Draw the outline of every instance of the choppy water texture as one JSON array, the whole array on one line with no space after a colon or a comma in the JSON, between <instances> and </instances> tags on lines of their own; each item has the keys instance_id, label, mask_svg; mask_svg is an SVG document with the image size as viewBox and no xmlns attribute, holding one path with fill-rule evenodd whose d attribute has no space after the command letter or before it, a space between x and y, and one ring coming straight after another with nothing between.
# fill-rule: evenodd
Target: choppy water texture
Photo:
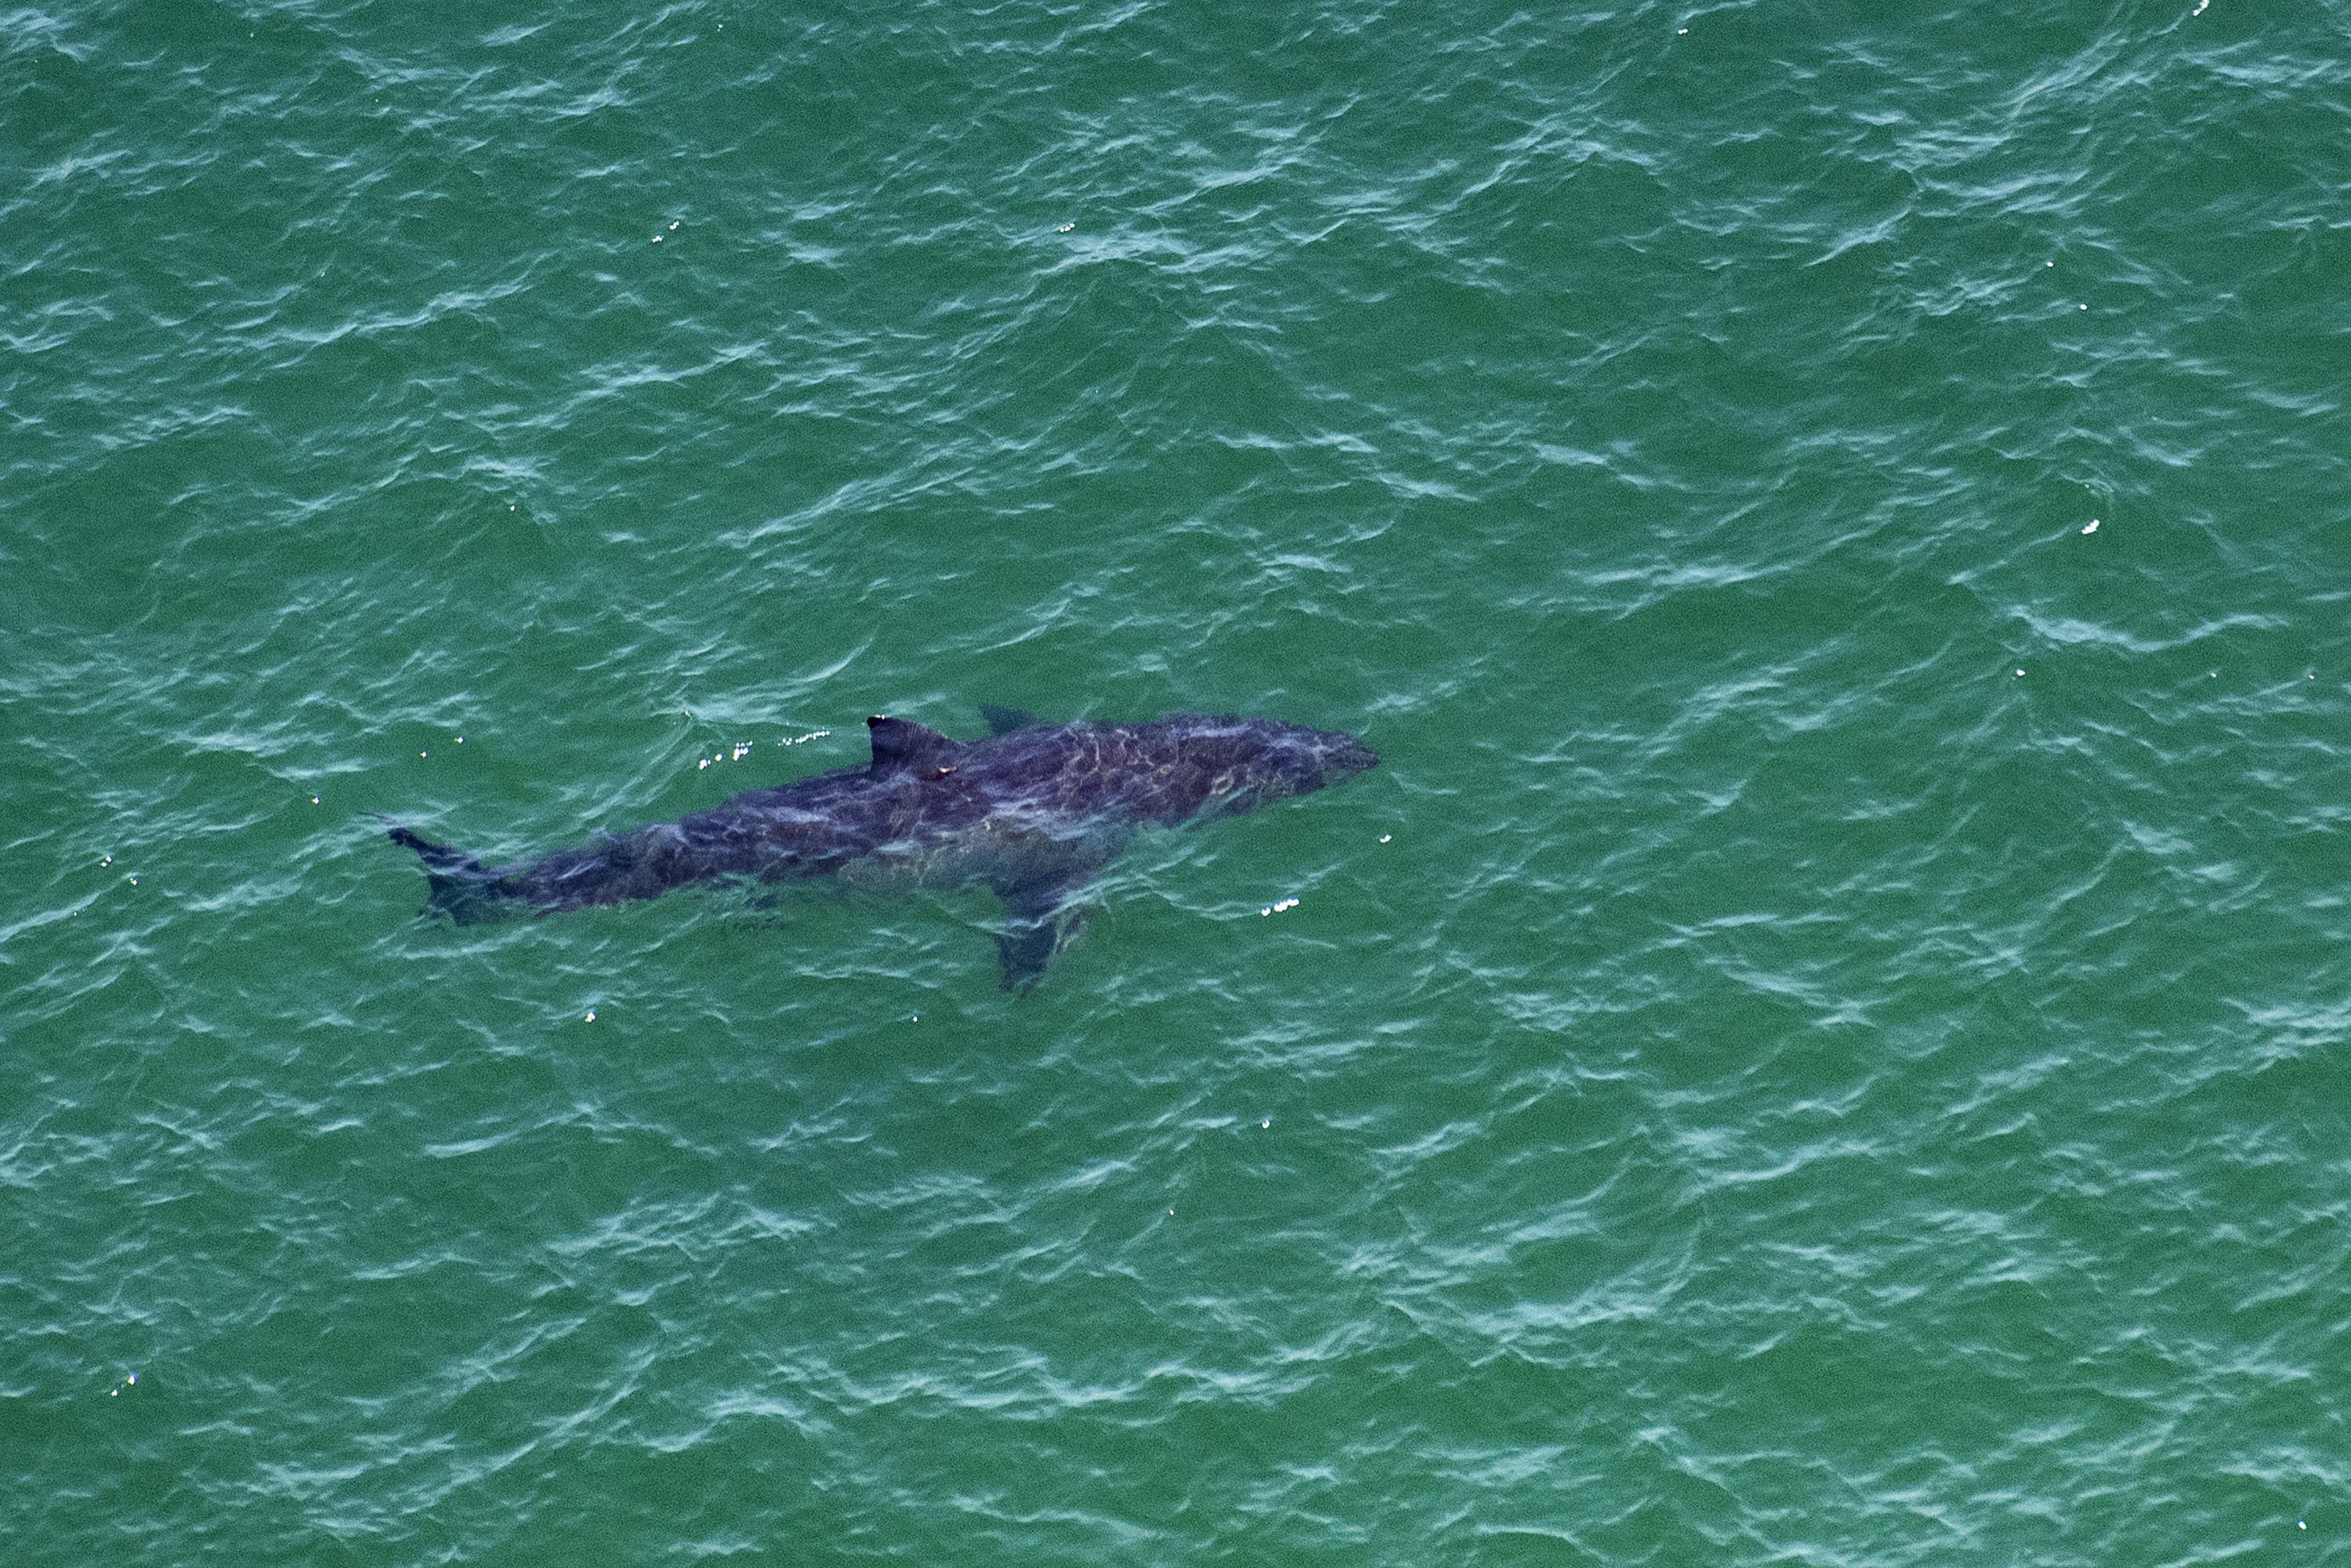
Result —
<instances>
[{"instance_id":1,"label":"choppy water texture","mask_svg":"<svg viewBox=\"0 0 2351 1568\"><path fill-rule=\"evenodd\" d=\"M786 1563L2152 1564L2350 1562L2346 943L2351 9L2194 1L2051 8L1006 5L468 7L149 0L15 10L0 31L0 1538L10 1563ZM1364 734L1385 763L1345 788L1133 850L1083 944L1029 998L998 989L987 894L708 894L478 929L420 920L423 880L371 813L509 859L855 760L874 711L975 735L984 702L1064 718L1238 711Z\"/></svg>"}]
</instances>

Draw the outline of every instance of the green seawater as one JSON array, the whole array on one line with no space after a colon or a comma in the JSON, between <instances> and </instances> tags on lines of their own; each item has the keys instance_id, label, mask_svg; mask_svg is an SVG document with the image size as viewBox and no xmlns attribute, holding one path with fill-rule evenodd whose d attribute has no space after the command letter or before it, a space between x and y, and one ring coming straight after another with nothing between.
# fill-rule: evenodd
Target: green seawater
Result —
<instances>
[{"instance_id":1,"label":"green seawater","mask_svg":"<svg viewBox=\"0 0 2351 1568\"><path fill-rule=\"evenodd\" d=\"M0 1562L33 1565L774 1563L2075 1565L2351 1563L2351 5L2197 0L2034 6L1006 4L563 5L37 0L0 20ZM1102 913L1032 995L998 988L988 894L707 893L489 927L438 924L378 814L507 860L860 760L869 713L977 736L984 702L1066 719L1234 711L1363 734L1384 764L1343 788L1135 845L1093 892Z\"/></svg>"}]
</instances>

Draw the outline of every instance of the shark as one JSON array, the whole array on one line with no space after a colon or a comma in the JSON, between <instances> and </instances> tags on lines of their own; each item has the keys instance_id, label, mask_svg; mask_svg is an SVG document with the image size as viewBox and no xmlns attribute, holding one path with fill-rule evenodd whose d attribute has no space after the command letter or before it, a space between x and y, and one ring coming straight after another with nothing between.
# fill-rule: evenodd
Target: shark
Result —
<instances>
[{"instance_id":1,"label":"shark","mask_svg":"<svg viewBox=\"0 0 2351 1568\"><path fill-rule=\"evenodd\" d=\"M869 717L870 763L737 794L716 807L496 867L390 821L389 838L420 856L430 886L428 909L465 924L656 898L684 885L735 880L766 883L826 879L873 892L985 884L1001 898L1007 915L997 941L1004 987L1019 992L1033 988L1089 914L1081 894L1140 831L1196 825L1339 784L1377 765L1378 756L1352 734L1235 715L1168 714L1150 722L1050 724L1016 710L983 706L990 735L965 742L906 718Z\"/></svg>"}]
</instances>

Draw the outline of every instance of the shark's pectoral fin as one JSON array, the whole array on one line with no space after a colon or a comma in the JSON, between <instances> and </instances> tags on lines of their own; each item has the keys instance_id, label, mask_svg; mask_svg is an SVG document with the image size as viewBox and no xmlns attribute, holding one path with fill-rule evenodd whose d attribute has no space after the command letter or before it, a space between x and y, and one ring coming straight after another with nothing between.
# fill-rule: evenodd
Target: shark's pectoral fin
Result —
<instances>
[{"instance_id":1,"label":"shark's pectoral fin","mask_svg":"<svg viewBox=\"0 0 2351 1568\"><path fill-rule=\"evenodd\" d=\"M982 703L978 706L991 736L1000 736L1022 729L1040 727L1043 721L1032 713Z\"/></svg>"},{"instance_id":2,"label":"shark's pectoral fin","mask_svg":"<svg viewBox=\"0 0 2351 1568\"><path fill-rule=\"evenodd\" d=\"M1076 900L1088 880L1082 874L1070 878L1033 882L998 890L1007 906L1007 919L998 939L1004 989L1026 991L1040 979L1054 956L1074 941L1092 910Z\"/></svg>"}]
</instances>

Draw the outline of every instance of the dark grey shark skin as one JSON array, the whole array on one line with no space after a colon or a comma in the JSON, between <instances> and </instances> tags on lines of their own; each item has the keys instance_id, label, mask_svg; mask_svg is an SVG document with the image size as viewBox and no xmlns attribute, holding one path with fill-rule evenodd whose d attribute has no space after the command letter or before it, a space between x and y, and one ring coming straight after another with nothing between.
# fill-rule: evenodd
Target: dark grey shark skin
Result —
<instances>
[{"instance_id":1,"label":"dark grey shark skin","mask_svg":"<svg viewBox=\"0 0 2351 1568\"><path fill-rule=\"evenodd\" d=\"M966 744L904 718L870 717L872 763L738 795L716 807L527 862L495 868L395 824L389 837L422 856L431 885L431 906L468 924L533 907L543 913L653 897L688 883L738 877L770 882L828 877L872 890L985 883L1004 899L1008 917L998 944L1005 987L1026 989L1070 938L1081 914L1071 901L1141 828L1212 821L1341 782L1377 764L1377 756L1353 736L1251 717L1176 715L1130 726L1083 722L1048 727L1007 710L987 709L995 736Z\"/></svg>"}]
</instances>

